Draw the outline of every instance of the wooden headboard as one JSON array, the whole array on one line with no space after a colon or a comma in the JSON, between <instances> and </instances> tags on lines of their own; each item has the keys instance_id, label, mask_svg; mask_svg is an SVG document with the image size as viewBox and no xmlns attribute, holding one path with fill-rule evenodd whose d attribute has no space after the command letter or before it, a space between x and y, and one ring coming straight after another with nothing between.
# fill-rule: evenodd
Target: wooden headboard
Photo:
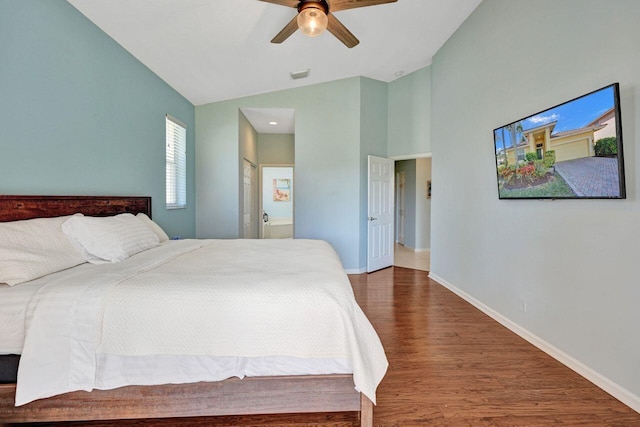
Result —
<instances>
[{"instance_id":1,"label":"wooden headboard","mask_svg":"<svg viewBox=\"0 0 640 427\"><path fill-rule=\"evenodd\" d=\"M12 221L48 217L54 217L82 213L89 216L108 216L123 213L129 213L136 214L142 212L151 217L151 197L135 197L127 196L123 197L111 196L41 196L31 195L27 196L11 195L0 195L0 222Z\"/></svg>"}]
</instances>

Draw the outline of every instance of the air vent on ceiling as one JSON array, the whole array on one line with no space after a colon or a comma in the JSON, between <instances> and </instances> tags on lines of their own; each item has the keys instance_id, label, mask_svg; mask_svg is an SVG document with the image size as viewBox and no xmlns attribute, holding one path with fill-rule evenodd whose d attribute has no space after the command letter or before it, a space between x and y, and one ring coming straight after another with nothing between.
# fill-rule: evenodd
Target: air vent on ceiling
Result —
<instances>
[{"instance_id":1,"label":"air vent on ceiling","mask_svg":"<svg viewBox=\"0 0 640 427\"><path fill-rule=\"evenodd\" d=\"M297 80L295 79L300 79L307 78L309 75L309 69L305 69L307 70L304 70L296 72L291 72L290 74L292 79Z\"/></svg>"}]
</instances>

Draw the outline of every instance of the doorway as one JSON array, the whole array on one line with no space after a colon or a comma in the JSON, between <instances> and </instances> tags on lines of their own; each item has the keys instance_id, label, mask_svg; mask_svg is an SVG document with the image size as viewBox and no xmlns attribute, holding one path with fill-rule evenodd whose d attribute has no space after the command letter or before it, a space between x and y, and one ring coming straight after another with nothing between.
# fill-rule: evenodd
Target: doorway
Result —
<instances>
[{"instance_id":1,"label":"doorway","mask_svg":"<svg viewBox=\"0 0 640 427\"><path fill-rule=\"evenodd\" d=\"M431 204L431 156L396 160L395 164L396 186L395 209L397 216L395 234L394 266L396 266L426 271L430 269Z\"/></svg>"},{"instance_id":2,"label":"doorway","mask_svg":"<svg viewBox=\"0 0 640 427\"><path fill-rule=\"evenodd\" d=\"M239 186L241 194L239 198L239 236L254 238L288 238L294 236L293 211L294 200L293 177L293 166L295 162L295 113L294 109L272 108L240 108L239 113L239 156L240 163ZM287 167L289 171L287 176L262 177L263 169L270 167ZM273 227L265 231L265 222L267 227ZM264 210L263 201L268 205ZM278 201L273 201L274 197L278 197ZM274 187L274 178L277 180ZM289 208L287 213L285 207Z\"/></svg>"},{"instance_id":3,"label":"doorway","mask_svg":"<svg viewBox=\"0 0 640 427\"><path fill-rule=\"evenodd\" d=\"M260 237L264 239L274 239L293 238L294 234L294 169L293 165L270 165L260 167L260 180L261 184L260 197L260 211L262 214L262 218L260 230Z\"/></svg>"}]
</instances>

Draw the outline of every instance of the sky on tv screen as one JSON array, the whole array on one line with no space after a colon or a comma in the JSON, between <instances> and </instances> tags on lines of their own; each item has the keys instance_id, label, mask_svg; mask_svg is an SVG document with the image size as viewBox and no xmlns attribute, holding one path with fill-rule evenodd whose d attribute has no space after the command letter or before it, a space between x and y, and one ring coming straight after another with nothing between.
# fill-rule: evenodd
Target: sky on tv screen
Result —
<instances>
[{"instance_id":1,"label":"sky on tv screen","mask_svg":"<svg viewBox=\"0 0 640 427\"><path fill-rule=\"evenodd\" d=\"M553 133L582 128L614 106L614 86L609 86L598 91L539 113L522 120L522 127L524 131L544 125L551 122L557 121ZM506 140L508 148L510 145L510 141ZM496 133L502 129L498 128Z\"/></svg>"}]
</instances>

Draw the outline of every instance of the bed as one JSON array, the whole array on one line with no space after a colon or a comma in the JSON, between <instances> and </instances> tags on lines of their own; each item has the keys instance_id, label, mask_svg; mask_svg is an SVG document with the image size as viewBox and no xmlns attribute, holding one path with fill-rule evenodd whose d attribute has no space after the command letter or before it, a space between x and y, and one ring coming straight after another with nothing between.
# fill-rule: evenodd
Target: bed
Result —
<instances>
[{"instance_id":1,"label":"bed","mask_svg":"<svg viewBox=\"0 0 640 427\"><path fill-rule=\"evenodd\" d=\"M359 411L361 426L373 425L373 404L375 389L386 369L386 358L376 335L372 345L370 336L361 348L355 347L348 352L359 354L349 359L350 367L330 371L335 373L268 375L246 376L242 379L236 377L218 380L191 380L181 383L170 377L167 383L143 385L110 383L106 389L96 389L92 383L86 389L93 391L70 391L60 394L55 389L40 396L32 394L20 399L19 386L14 383L0 384L0 423L13 422L68 421L260 414ZM71 215L79 212L89 216L107 216L125 213L151 215L151 200L147 197L0 196L0 222ZM233 241L186 241L168 244L134 256L151 262L151 251L166 252L167 259L183 259L183 252L172 254L174 250L185 251L215 250L218 258L237 249L247 250L247 241ZM104 330L112 328L117 334L122 333L124 325L117 322L124 315L117 311L129 297L113 290L122 287L109 287L109 298L121 298L120 304L103 312L104 318L116 319L104 325ZM55 349L58 342L42 343L34 338L25 342L25 354L41 354L43 346ZM147 272L164 276L154 265L153 270L143 266L144 273L127 276L127 283L137 280L140 286L125 287L143 290ZM102 337L101 345L112 346L95 358L102 361L104 354L111 355L117 353L118 342ZM18 384L38 383L37 367L36 374L22 375ZM67 276L62 280L49 280L45 286L51 287L58 282L73 289ZM86 272L76 272L90 267L81 266L70 270L81 283ZM300 241L295 251L304 252L306 244L312 249L318 244L313 242ZM15 365L18 356L1 356L5 361L5 367ZM239 339L240 342L260 341L267 331L263 331L249 339ZM135 337L136 345L146 340L145 329L141 329ZM29 293L29 286L37 286L38 279L15 287L25 286L21 293ZM373 362L369 359L376 359L373 379L364 366ZM218 272L222 275L238 270L237 266L219 268ZM187 269L198 270L206 254L202 254L200 264L182 265ZM285 282L282 278L295 276L289 271L286 276L278 276L276 287ZM215 342L215 351L221 352L227 342ZM189 357L200 357L204 348L196 348ZM29 366L33 357L24 356L21 365ZM170 329L179 342L182 329ZM137 307L130 312L136 315L145 311L143 307ZM312 340L323 342L319 336L324 333L319 329ZM219 306L213 314L221 316L225 306ZM283 337L273 336L269 342L277 343ZM102 276L122 274L113 266L114 271ZM219 321L226 318L213 316L209 321ZM326 355L338 354L336 349L330 349ZM121 357L138 357L134 352ZM261 275L259 269L252 272L257 277ZM363 322L356 312L357 323ZM15 405L17 399L26 404ZM127 270L125 261L120 268ZM268 252L280 250L269 247ZM29 334L37 329L32 325ZM282 265L290 265L285 258ZM289 319L287 324L297 324ZM359 311L359 307L347 311Z\"/></svg>"}]
</instances>

